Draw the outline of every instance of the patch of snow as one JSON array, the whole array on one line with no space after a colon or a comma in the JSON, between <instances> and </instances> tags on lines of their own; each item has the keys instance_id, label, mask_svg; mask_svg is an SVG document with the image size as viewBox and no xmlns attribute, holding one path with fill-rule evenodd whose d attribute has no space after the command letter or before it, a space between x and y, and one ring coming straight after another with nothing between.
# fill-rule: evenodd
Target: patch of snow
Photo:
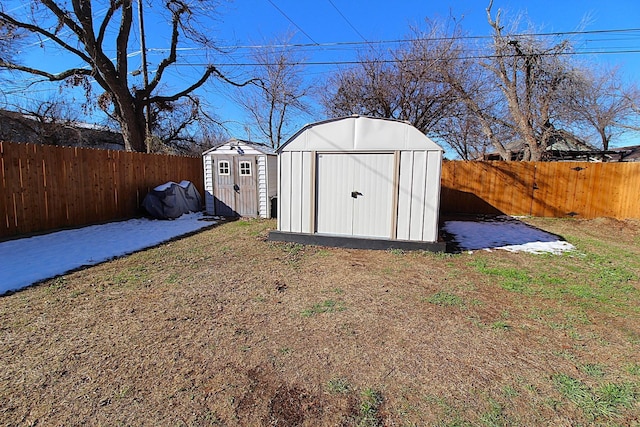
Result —
<instances>
[{"instance_id":1,"label":"patch of snow","mask_svg":"<svg viewBox=\"0 0 640 427\"><path fill-rule=\"evenodd\" d=\"M185 234L213 225L215 221L203 221L203 213L190 213L171 221L148 219L144 218L91 226L9 241L0 243L0 294L25 287L31 284L60 275L83 266L92 265L153 246Z\"/></svg>"},{"instance_id":2,"label":"patch of snow","mask_svg":"<svg viewBox=\"0 0 640 427\"><path fill-rule=\"evenodd\" d=\"M460 249L464 251L501 249L513 252L548 253L558 254L575 249L573 245L552 234L536 228L510 217L500 217L484 221L446 221L442 229L453 236Z\"/></svg>"},{"instance_id":3,"label":"patch of snow","mask_svg":"<svg viewBox=\"0 0 640 427\"><path fill-rule=\"evenodd\" d=\"M517 245L509 245L495 248L512 252L527 252L536 254L549 253L557 255L567 251L571 251L575 249L573 245L565 241L558 240L551 242L533 242Z\"/></svg>"}]
</instances>

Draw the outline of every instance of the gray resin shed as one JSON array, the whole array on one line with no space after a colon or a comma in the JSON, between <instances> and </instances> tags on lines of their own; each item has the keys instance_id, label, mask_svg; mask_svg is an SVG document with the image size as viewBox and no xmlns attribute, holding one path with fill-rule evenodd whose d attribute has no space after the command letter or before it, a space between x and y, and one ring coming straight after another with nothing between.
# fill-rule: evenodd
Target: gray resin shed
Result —
<instances>
[{"instance_id":1,"label":"gray resin shed","mask_svg":"<svg viewBox=\"0 0 640 427\"><path fill-rule=\"evenodd\" d=\"M274 150L267 146L252 142L236 139L232 139L224 143L204 152L203 159L205 190L205 206L206 212L213 215L270 218L276 213L271 211L271 202L277 194L277 157Z\"/></svg>"},{"instance_id":2,"label":"gray resin shed","mask_svg":"<svg viewBox=\"0 0 640 427\"><path fill-rule=\"evenodd\" d=\"M278 230L270 233L271 240L344 247L382 249L392 248L444 250L444 243L438 242L438 222L442 149L435 143L411 125L400 121L359 116L350 116L307 125L278 149Z\"/></svg>"}]
</instances>

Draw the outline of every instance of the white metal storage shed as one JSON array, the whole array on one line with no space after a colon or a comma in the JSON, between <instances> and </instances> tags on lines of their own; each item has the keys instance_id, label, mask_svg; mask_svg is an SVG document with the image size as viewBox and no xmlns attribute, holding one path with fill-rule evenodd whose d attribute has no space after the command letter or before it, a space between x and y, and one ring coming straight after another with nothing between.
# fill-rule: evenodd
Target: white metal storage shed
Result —
<instances>
[{"instance_id":1,"label":"white metal storage shed","mask_svg":"<svg viewBox=\"0 0 640 427\"><path fill-rule=\"evenodd\" d=\"M271 218L277 212L271 212L271 200L277 196L277 157L275 151L270 147L253 142L236 139L232 139L224 143L204 152L203 159L205 190L205 211L211 215Z\"/></svg>"},{"instance_id":2,"label":"white metal storage shed","mask_svg":"<svg viewBox=\"0 0 640 427\"><path fill-rule=\"evenodd\" d=\"M400 121L358 116L350 116L307 125L278 149L278 230L270 233L270 239L283 241L344 247L381 249L392 248L444 250L445 244L438 241L438 222L442 149L435 143L411 125Z\"/></svg>"}]
</instances>

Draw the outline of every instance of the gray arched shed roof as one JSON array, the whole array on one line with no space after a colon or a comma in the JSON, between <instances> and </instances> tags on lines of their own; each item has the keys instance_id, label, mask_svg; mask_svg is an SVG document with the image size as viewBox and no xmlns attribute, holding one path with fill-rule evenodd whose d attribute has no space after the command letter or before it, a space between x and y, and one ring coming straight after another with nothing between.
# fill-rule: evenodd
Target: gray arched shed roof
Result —
<instances>
[{"instance_id":1,"label":"gray arched shed roof","mask_svg":"<svg viewBox=\"0 0 640 427\"><path fill-rule=\"evenodd\" d=\"M362 116L351 116L327 120L306 125L280 147L276 152L299 151L366 151L405 150L443 151L441 147L409 123L397 120Z\"/></svg>"}]
</instances>

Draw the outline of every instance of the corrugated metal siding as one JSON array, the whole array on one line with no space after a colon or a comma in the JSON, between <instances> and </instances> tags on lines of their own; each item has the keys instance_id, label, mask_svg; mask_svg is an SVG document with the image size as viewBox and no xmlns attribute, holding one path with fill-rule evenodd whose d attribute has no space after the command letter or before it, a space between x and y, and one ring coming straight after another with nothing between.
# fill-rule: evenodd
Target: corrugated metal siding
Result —
<instances>
[{"instance_id":1,"label":"corrugated metal siding","mask_svg":"<svg viewBox=\"0 0 640 427\"><path fill-rule=\"evenodd\" d=\"M412 202L409 208L410 218L409 240L421 240L424 223L424 209L425 211L424 199L426 188L426 170L427 166L426 161L427 156L425 152L413 152L412 185L410 190L412 195ZM414 200L420 202L413 202Z\"/></svg>"},{"instance_id":2,"label":"corrugated metal siding","mask_svg":"<svg viewBox=\"0 0 640 427\"><path fill-rule=\"evenodd\" d=\"M437 230L441 152L433 151L408 151L401 153L398 202L397 238L401 240L414 240L437 241Z\"/></svg>"},{"instance_id":3,"label":"corrugated metal siding","mask_svg":"<svg viewBox=\"0 0 640 427\"><path fill-rule=\"evenodd\" d=\"M292 178L291 173L291 152L283 152L278 157L278 177L279 181L278 208L278 228L280 231L291 232L290 220L291 216L291 182Z\"/></svg>"},{"instance_id":4,"label":"corrugated metal siding","mask_svg":"<svg viewBox=\"0 0 640 427\"><path fill-rule=\"evenodd\" d=\"M314 192L312 187L315 183L313 176L313 153L309 152L303 152L302 154L301 187L301 209L300 216L301 226L300 231L304 233L312 233L315 221L314 220L314 212L312 212L312 199Z\"/></svg>"},{"instance_id":5,"label":"corrugated metal siding","mask_svg":"<svg viewBox=\"0 0 640 427\"><path fill-rule=\"evenodd\" d=\"M302 184L304 177L302 173L303 171L302 152L292 152L291 171L291 207L292 207L291 211L290 226L292 232L302 232L303 190L303 186Z\"/></svg>"},{"instance_id":6,"label":"corrugated metal siding","mask_svg":"<svg viewBox=\"0 0 640 427\"><path fill-rule=\"evenodd\" d=\"M312 152L283 152L279 157L279 185L280 191L278 195L278 226L280 231L312 233L312 227L311 194L310 190L312 183Z\"/></svg>"},{"instance_id":7,"label":"corrugated metal siding","mask_svg":"<svg viewBox=\"0 0 640 427\"><path fill-rule=\"evenodd\" d=\"M411 219L410 211L412 203L420 203L420 199L415 200L416 196L412 192L414 152L402 152L400 156L400 165L399 188L398 201L397 224L397 238L401 240L409 240Z\"/></svg>"},{"instance_id":8,"label":"corrugated metal siding","mask_svg":"<svg viewBox=\"0 0 640 427\"><path fill-rule=\"evenodd\" d=\"M280 152L293 151L345 151L369 151L410 150L443 151L438 145L414 127L404 122L370 117L349 117L308 125L303 132L297 134L289 140L280 148Z\"/></svg>"},{"instance_id":9,"label":"corrugated metal siding","mask_svg":"<svg viewBox=\"0 0 640 427\"><path fill-rule=\"evenodd\" d=\"M424 205L425 203L425 214L422 239L424 241L432 241L434 242L438 240L438 221L440 197L441 163L442 165L442 153L437 151L429 151L427 159L427 166L426 191Z\"/></svg>"}]
</instances>

